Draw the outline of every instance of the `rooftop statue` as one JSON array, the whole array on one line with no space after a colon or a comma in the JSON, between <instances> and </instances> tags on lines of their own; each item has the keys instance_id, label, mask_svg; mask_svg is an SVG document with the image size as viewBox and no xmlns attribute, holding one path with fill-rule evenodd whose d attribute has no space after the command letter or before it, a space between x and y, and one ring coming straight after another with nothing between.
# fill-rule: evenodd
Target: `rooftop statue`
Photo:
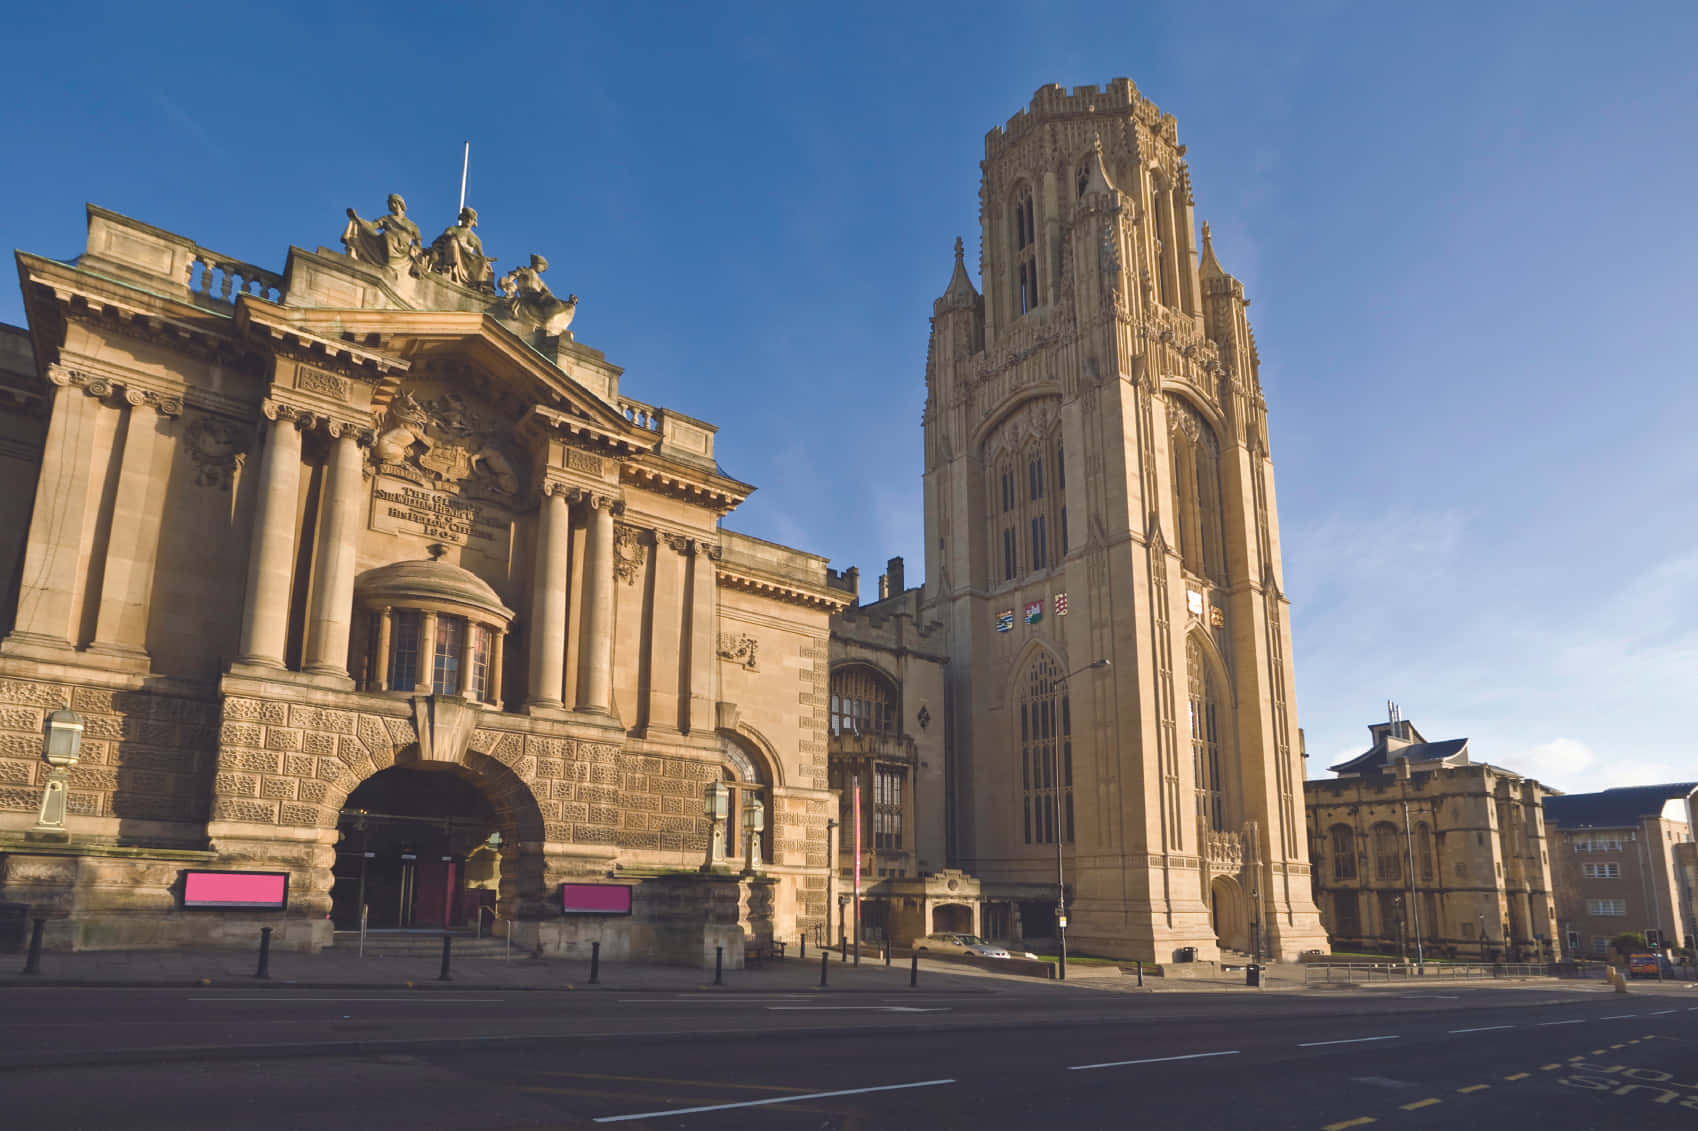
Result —
<instances>
[{"instance_id":1,"label":"rooftop statue","mask_svg":"<svg viewBox=\"0 0 1698 1131\"><path fill-rule=\"evenodd\" d=\"M490 290L495 257L484 255L481 240L475 231L477 216L476 210L468 206L461 209L457 224L449 228L432 243L423 262L428 269L475 290Z\"/></svg>"},{"instance_id":2,"label":"rooftop statue","mask_svg":"<svg viewBox=\"0 0 1698 1131\"><path fill-rule=\"evenodd\" d=\"M529 265L516 268L499 279L499 288L504 297L507 317L526 325L541 329L547 335L558 336L568 328L575 314L578 298L574 293L563 302L553 295L540 274L550 266L544 256L532 254Z\"/></svg>"},{"instance_id":3,"label":"rooftop statue","mask_svg":"<svg viewBox=\"0 0 1698 1131\"><path fill-rule=\"evenodd\" d=\"M388 214L369 221L360 218L352 207L347 209L348 223L341 237L349 255L361 261L392 267L410 266L423 252L421 233L417 225L407 218L405 202L399 194L390 194L387 200Z\"/></svg>"}]
</instances>

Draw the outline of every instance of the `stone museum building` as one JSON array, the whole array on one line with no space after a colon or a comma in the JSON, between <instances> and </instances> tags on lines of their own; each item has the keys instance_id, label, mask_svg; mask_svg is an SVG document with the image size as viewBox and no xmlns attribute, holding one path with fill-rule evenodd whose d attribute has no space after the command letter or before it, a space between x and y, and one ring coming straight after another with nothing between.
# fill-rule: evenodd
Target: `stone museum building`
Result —
<instances>
[{"instance_id":1,"label":"stone museum building","mask_svg":"<svg viewBox=\"0 0 1698 1131\"><path fill-rule=\"evenodd\" d=\"M27 327L0 330L0 901L50 915L49 945L91 947L254 939L265 924L285 947L317 948L356 928L511 928L515 944L560 954L597 939L606 955L711 963L716 944L739 962L746 942L793 936L827 918L828 824L839 813L826 771L827 620L850 601L817 556L731 532L720 523L753 490L718 467L714 425L626 396L620 368L569 330L579 302L550 293L541 255L496 280L470 210L428 243L395 195L374 221L350 212L341 248L289 249L281 273L230 259L181 236L91 205L86 252L69 261L18 253ZM286 875L286 908L219 905L231 872ZM210 906L187 890L209 872Z\"/></svg>"},{"instance_id":2,"label":"stone museum building","mask_svg":"<svg viewBox=\"0 0 1698 1131\"><path fill-rule=\"evenodd\" d=\"M1325 943L1309 876L1288 614L1263 390L1243 286L1221 267L1205 227L1197 243L1191 178L1175 120L1121 78L1104 88L1043 86L1028 107L987 134L980 189L979 290L958 240L952 277L933 307L923 417L926 574L914 624L927 627L923 652L948 654L941 701L928 694L929 727L905 700L899 726L910 735L944 732L944 852L950 864L979 881L984 934L1041 937L1055 932L1062 909L1071 947L1088 953L1167 962L1249 950L1256 923L1267 954L1288 958ZM871 663L844 636L834 653L845 663Z\"/></svg>"},{"instance_id":3,"label":"stone museum building","mask_svg":"<svg viewBox=\"0 0 1698 1131\"><path fill-rule=\"evenodd\" d=\"M1438 956L1487 961L1552 961L1566 954L1558 928L1551 844L1546 822L1548 807L1560 800L1538 782L1497 766L1472 761L1466 737L1430 742L1391 704L1386 722L1369 725L1372 746L1361 755L1330 768L1337 778L1304 783L1315 898L1335 947L1429 959Z\"/></svg>"}]
</instances>

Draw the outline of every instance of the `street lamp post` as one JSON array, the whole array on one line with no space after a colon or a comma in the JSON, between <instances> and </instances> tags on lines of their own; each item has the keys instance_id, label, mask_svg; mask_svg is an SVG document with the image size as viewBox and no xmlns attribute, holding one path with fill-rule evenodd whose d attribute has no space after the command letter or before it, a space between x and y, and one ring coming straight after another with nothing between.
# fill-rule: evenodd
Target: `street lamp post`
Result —
<instances>
[{"instance_id":1,"label":"street lamp post","mask_svg":"<svg viewBox=\"0 0 1698 1131\"><path fill-rule=\"evenodd\" d=\"M1063 856L1064 829L1061 810L1061 783L1058 742L1052 742L1050 751L1052 774L1057 865L1058 899L1056 910L1058 937L1058 980L1066 980L1066 931L1067 921ZM1052 683L1051 692L1073 677L1086 671L1108 668L1112 663L1105 656L1081 668L1061 676Z\"/></svg>"},{"instance_id":2,"label":"street lamp post","mask_svg":"<svg viewBox=\"0 0 1698 1131\"><path fill-rule=\"evenodd\" d=\"M724 824L729 816L730 790L723 781L712 781L703 790L704 814L710 819L710 836L706 861L700 871L707 872L724 871L727 867Z\"/></svg>"}]
</instances>

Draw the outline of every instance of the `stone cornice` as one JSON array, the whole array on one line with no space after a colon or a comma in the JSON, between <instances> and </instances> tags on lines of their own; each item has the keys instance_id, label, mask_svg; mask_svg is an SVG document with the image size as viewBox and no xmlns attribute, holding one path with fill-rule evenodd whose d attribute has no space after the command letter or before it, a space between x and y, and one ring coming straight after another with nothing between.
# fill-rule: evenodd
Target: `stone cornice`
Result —
<instances>
[{"instance_id":1,"label":"stone cornice","mask_svg":"<svg viewBox=\"0 0 1698 1131\"><path fill-rule=\"evenodd\" d=\"M319 334L295 324L286 308L251 295L243 295L236 301L235 324L238 331L265 344L270 351L353 378L373 381L400 376L408 370L410 363L398 357Z\"/></svg>"},{"instance_id":2,"label":"stone cornice","mask_svg":"<svg viewBox=\"0 0 1698 1131\"><path fill-rule=\"evenodd\" d=\"M783 602L830 613L838 612L850 603L849 595L841 591L824 588L735 565L726 565L722 560L716 569L717 584Z\"/></svg>"},{"instance_id":3,"label":"stone cornice","mask_svg":"<svg viewBox=\"0 0 1698 1131\"><path fill-rule=\"evenodd\" d=\"M753 486L725 477L666 462L656 458L626 460L621 467L621 480L628 485L712 509L719 517L727 514L749 496L754 490Z\"/></svg>"},{"instance_id":4,"label":"stone cornice","mask_svg":"<svg viewBox=\"0 0 1698 1131\"><path fill-rule=\"evenodd\" d=\"M585 416L535 404L526 418L533 425L561 436L589 442L589 446L614 454L627 454L647 451L658 441L652 435L630 425L609 412L607 422L597 421ZM586 445L580 443L568 445L581 448Z\"/></svg>"}]
</instances>

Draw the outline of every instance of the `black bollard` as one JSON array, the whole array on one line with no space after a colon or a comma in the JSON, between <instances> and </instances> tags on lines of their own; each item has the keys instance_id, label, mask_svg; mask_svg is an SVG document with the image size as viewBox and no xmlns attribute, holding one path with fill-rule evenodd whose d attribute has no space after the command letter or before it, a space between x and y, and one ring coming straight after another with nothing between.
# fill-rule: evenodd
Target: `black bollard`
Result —
<instances>
[{"instance_id":1,"label":"black bollard","mask_svg":"<svg viewBox=\"0 0 1698 1131\"><path fill-rule=\"evenodd\" d=\"M723 985L723 946L716 946L715 977L713 985Z\"/></svg>"},{"instance_id":2,"label":"black bollard","mask_svg":"<svg viewBox=\"0 0 1698 1131\"><path fill-rule=\"evenodd\" d=\"M261 935L258 964L254 977L260 979L269 979L269 956L271 937L273 928L264 926L261 930Z\"/></svg>"},{"instance_id":3,"label":"black bollard","mask_svg":"<svg viewBox=\"0 0 1698 1131\"><path fill-rule=\"evenodd\" d=\"M437 980L446 981L452 980L450 971L451 959L451 950L452 936L444 933L442 943L441 969Z\"/></svg>"},{"instance_id":4,"label":"black bollard","mask_svg":"<svg viewBox=\"0 0 1698 1131\"><path fill-rule=\"evenodd\" d=\"M40 971L40 958L45 922L44 918L34 918L32 930L25 966L21 973L28 975L38 975Z\"/></svg>"},{"instance_id":5,"label":"black bollard","mask_svg":"<svg viewBox=\"0 0 1698 1131\"><path fill-rule=\"evenodd\" d=\"M829 951L825 949L821 949L821 971L819 983L821 987L826 987L828 983L829 955Z\"/></svg>"},{"instance_id":6,"label":"black bollard","mask_svg":"<svg viewBox=\"0 0 1698 1131\"><path fill-rule=\"evenodd\" d=\"M805 959L806 955L806 946L807 936L805 931L800 935L799 942L799 958Z\"/></svg>"},{"instance_id":7,"label":"black bollard","mask_svg":"<svg viewBox=\"0 0 1698 1131\"><path fill-rule=\"evenodd\" d=\"M1141 959L1136 961L1137 986L1144 987L1142 963Z\"/></svg>"},{"instance_id":8,"label":"black bollard","mask_svg":"<svg viewBox=\"0 0 1698 1131\"><path fill-rule=\"evenodd\" d=\"M916 951L911 956L910 983L910 987L917 987L917 973L918 955Z\"/></svg>"},{"instance_id":9,"label":"black bollard","mask_svg":"<svg viewBox=\"0 0 1698 1131\"><path fill-rule=\"evenodd\" d=\"M891 945L888 936L884 941L884 963L887 967L891 965Z\"/></svg>"},{"instance_id":10,"label":"black bollard","mask_svg":"<svg viewBox=\"0 0 1698 1131\"><path fill-rule=\"evenodd\" d=\"M840 963L847 963L848 959L848 945L846 935L840 935Z\"/></svg>"},{"instance_id":11,"label":"black bollard","mask_svg":"<svg viewBox=\"0 0 1698 1131\"><path fill-rule=\"evenodd\" d=\"M600 942L592 942L592 951L588 984L599 984L599 958Z\"/></svg>"}]
</instances>

